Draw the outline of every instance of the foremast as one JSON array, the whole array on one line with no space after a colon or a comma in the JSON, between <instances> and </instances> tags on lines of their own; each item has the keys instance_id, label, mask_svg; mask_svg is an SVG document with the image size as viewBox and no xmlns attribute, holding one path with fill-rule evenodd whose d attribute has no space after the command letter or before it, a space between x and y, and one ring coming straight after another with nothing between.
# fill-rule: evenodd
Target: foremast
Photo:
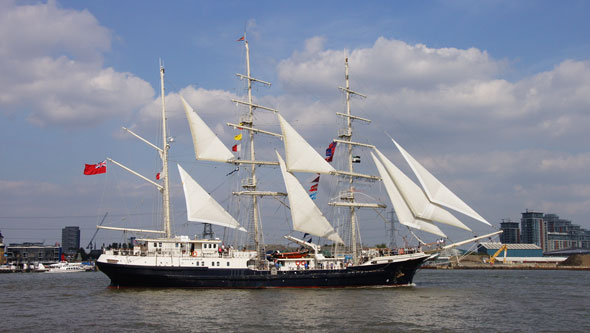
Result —
<instances>
[{"instance_id":1,"label":"foremast","mask_svg":"<svg viewBox=\"0 0 590 333\"><path fill-rule=\"evenodd\" d=\"M366 99L366 96L350 89L349 74L348 58L345 58L345 87L339 87L346 95L346 114L336 112L337 115L344 118L345 122L345 127L340 129L338 135L338 139L333 141L346 145L346 157L347 170L334 172L334 174L347 178L348 186L347 190L341 191L339 197L340 201L333 201L328 204L332 206L341 206L348 207L351 230L351 246L353 263L356 264L359 262L358 234L357 236L358 223L355 210L362 207L367 208L385 208L383 204L369 203L361 203L356 201L355 196L354 182L355 178L363 178L371 180L378 180L379 178L375 176L356 173L354 169L355 158L353 154L353 146L357 146L369 148L374 148L374 146L367 144L352 141L353 130L352 127L353 120L357 120L370 123L371 120L353 115L351 112L351 96L356 95Z\"/></svg>"},{"instance_id":2,"label":"foremast","mask_svg":"<svg viewBox=\"0 0 590 333\"><path fill-rule=\"evenodd\" d=\"M161 152L163 181L162 195L163 205L163 225L166 238L170 238L172 236L171 231L170 208L169 186L168 167L168 151L170 147L168 142L167 131L167 121L165 103L165 99L164 76L165 70L161 62L160 65L161 96L162 108L162 141L163 147Z\"/></svg>"}]
</instances>

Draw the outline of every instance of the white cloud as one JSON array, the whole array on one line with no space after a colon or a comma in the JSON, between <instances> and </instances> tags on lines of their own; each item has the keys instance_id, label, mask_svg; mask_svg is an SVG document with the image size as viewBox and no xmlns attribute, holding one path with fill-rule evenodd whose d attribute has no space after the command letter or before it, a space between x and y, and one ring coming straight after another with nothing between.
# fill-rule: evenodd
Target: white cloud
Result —
<instances>
[{"instance_id":1,"label":"white cloud","mask_svg":"<svg viewBox=\"0 0 590 333\"><path fill-rule=\"evenodd\" d=\"M410 45L402 41L379 38L372 47L352 50L323 50L323 37L314 37L307 41L303 51L294 53L278 65L279 78L288 91L299 97L313 96L327 104L339 97L334 88L344 85L343 62L347 53L350 61L351 88L370 95L362 107L376 122L384 123L394 116L401 122L437 133L442 130L447 133L473 131L489 136L498 135L500 140L507 140L528 135L530 139L541 136L562 137L582 133L590 122L590 62L568 60L556 66L553 70L516 82L510 82L501 78L503 71L507 70L507 62L493 59L484 51L473 48L464 50L452 48L433 49L421 44Z\"/></svg>"},{"instance_id":2,"label":"white cloud","mask_svg":"<svg viewBox=\"0 0 590 333\"><path fill-rule=\"evenodd\" d=\"M78 11L59 8L54 1L44 4L17 6L14 2L4 3L0 16L0 52L3 60L0 64L0 104L6 113L28 112L27 119L40 126L53 125L68 127L85 126L92 126L113 116L127 115L151 99L154 93L149 84L129 73L120 73L111 68L103 68L102 55L110 49L111 32L99 25L95 17L86 11Z\"/></svg>"},{"instance_id":3,"label":"white cloud","mask_svg":"<svg viewBox=\"0 0 590 333\"><path fill-rule=\"evenodd\" d=\"M278 67L279 78L287 88L300 90L304 87L322 89L331 88L343 81L343 66L345 57L349 58L351 75L356 83L373 94L394 92L402 88L426 90L435 88L442 84L446 85L492 77L498 74L504 66L503 62L495 61L489 58L486 52L474 48L463 50L453 48L433 49L421 44L410 45L402 41L388 39L380 37L371 48L348 50L323 50L323 38L315 37L307 40L304 52L295 52L291 58L281 61Z\"/></svg>"}]
</instances>

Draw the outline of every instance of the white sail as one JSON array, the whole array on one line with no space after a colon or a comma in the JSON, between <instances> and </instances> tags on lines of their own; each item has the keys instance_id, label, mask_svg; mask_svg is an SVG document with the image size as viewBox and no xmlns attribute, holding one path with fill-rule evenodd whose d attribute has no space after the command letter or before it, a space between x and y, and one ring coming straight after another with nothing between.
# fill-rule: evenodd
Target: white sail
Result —
<instances>
[{"instance_id":1,"label":"white sail","mask_svg":"<svg viewBox=\"0 0 590 333\"><path fill-rule=\"evenodd\" d=\"M448 211L429 201L424 191L399 169L385 156L378 150L378 149L374 148L380 160L399 191L404 198L414 216L429 221L442 223L469 231L471 230Z\"/></svg>"},{"instance_id":2,"label":"white sail","mask_svg":"<svg viewBox=\"0 0 590 333\"><path fill-rule=\"evenodd\" d=\"M194 148L197 160L204 160L222 162L226 162L234 159L234 155L232 153L221 141L186 101L181 95L180 97L183 104L188 121L193 141Z\"/></svg>"},{"instance_id":3,"label":"white sail","mask_svg":"<svg viewBox=\"0 0 590 333\"><path fill-rule=\"evenodd\" d=\"M428 197L431 202L447 207L466 215L491 226L491 224L482 217L437 179L425 168L417 161L394 140L392 139L393 143L396 145L411 168L416 175Z\"/></svg>"},{"instance_id":4,"label":"white sail","mask_svg":"<svg viewBox=\"0 0 590 333\"><path fill-rule=\"evenodd\" d=\"M397 216L400 224L419 230L423 231L443 237L447 236L435 225L415 217L412 213L408 205L391 178L383 165L371 151L371 155L377 168Z\"/></svg>"},{"instance_id":5,"label":"white sail","mask_svg":"<svg viewBox=\"0 0 590 333\"><path fill-rule=\"evenodd\" d=\"M285 163L277 151L277 156L285 184L287 190L293 226L294 230L311 234L320 237L329 239L337 243L344 243L343 241L309 196L307 192L301 185L294 175L287 171Z\"/></svg>"},{"instance_id":6,"label":"white sail","mask_svg":"<svg viewBox=\"0 0 590 333\"><path fill-rule=\"evenodd\" d=\"M298 133L280 114L277 114L281 127L285 149L287 171L292 172L299 172L320 173L327 174L336 170Z\"/></svg>"},{"instance_id":7,"label":"white sail","mask_svg":"<svg viewBox=\"0 0 590 333\"><path fill-rule=\"evenodd\" d=\"M187 217L188 221L214 224L235 229L246 232L247 230L240 225L225 209L202 188L179 164L178 167L184 191L187 209Z\"/></svg>"}]
</instances>

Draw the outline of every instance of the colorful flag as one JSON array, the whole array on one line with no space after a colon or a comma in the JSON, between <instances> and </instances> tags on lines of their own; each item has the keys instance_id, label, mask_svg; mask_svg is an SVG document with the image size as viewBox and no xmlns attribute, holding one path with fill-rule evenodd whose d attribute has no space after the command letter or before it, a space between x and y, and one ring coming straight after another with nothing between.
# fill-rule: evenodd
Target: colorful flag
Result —
<instances>
[{"instance_id":1,"label":"colorful flag","mask_svg":"<svg viewBox=\"0 0 590 333\"><path fill-rule=\"evenodd\" d=\"M309 190L310 194L309 195L312 200L316 200L318 188L320 176L319 175L311 182L312 184Z\"/></svg>"},{"instance_id":2,"label":"colorful flag","mask_svg":"<svg viewBox=\"0 0 590 333\"><path fill-rule=\"evenodd\" d=\"M157 173L156 176L156 180L160 180L160 173Z\"/></svg>"},{"instance_id":3,"label":"colorful flag","mask_svg":"<svg viewBox=\"0 0 590 333\"><path fill-rule=\"evenodd\" d=\"M237 40L235 41L244 41L245 40L245 36L243 36Z\"/></svg>"},{"instance_id":4,"label":"colorful flag","mask_svg":"<svg viewBox=\"0 0 590 333\"><path fill-rule=\"evenodd\" d=\"M241 133L239 134L235 136L234 135L234 140L240 141L241 139L242 141L242 135Z\"/></svg>"},{"instance_id":5,"label":"colorful flag","mask_svg":"<svg viewBox=\"0 0 590 333\"><path fill-rule=\"evenodd\" d=\"M105 161L95 164L85 164L84 175L93 175L106 173L106 159Z\"/></svg>"},{"instance_id":6,"label":"colorful flag","mask_svg":"<svg viewBox=\"0 0 590 333\"><path fill-rule=\"evenodd\" d=\"M326 156L325 160L328 162L332 162L333 157L336 147L337 142L332 142L326 150Z\"/></svg>"},{"instance_id":7,"label":"colorful flag","mask_svg":"<svg viewBox=\"0 0 590 333\"><path fill-rule=\"evenodd\" d=\"M232 147L232 151L235 152L240 152L241 150L241 144L237 144L233 146Z\"/></svg>"}]
</instances>

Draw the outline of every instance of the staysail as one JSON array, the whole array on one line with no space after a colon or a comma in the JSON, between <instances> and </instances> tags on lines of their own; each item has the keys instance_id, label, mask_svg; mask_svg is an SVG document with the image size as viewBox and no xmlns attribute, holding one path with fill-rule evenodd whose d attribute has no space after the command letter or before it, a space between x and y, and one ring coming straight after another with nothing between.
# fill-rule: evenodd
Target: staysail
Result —
<instances>
[{"instance_id":1,"label":"staysail","mask_svg":"<svg viewBox=\"0 0 590 333\"><path fill-rule=\"evenodd\" d=\"M439 222L469 231L471 230L448 211L429 201L424 191L399 169L385 156L377 149L375 148L376 153L398 190L405 200L412 213L415 217L424 219L428 221Z\"/></svg>"},{"instance_id":2,"label":"staysail","mask_svg":"<svg viewBox=\"0 0 590 333\"><path fill-rule=\"evenodd\" d=\"M221 141L186 101L181 95L180 97L183 104L188 121L193 141L196 158L198 160L203 160L221 162L226 162L235 158L232 153Z\"/></svg>"},{"instance_id":3,"label":"staysail","mask_svg":"<svg viewBox=\"0 0 590 333\"><path fill-rule=\"evenodd\" d=\"M444 206L471 217L481 222L491 226L491 224L482 217L437 179L394 140L392 139L393 142L397 147L413 171L416 175L428 197L431 202Z\"/></svg>"},{"instance_id":4,"label":"staysail","mask_svg":"<svg viewBox=\"0 0 590 333\"><path fill-rule=\"evenodd\" d=\"M320 173L327 174L336 170L295 130L280 114L277 114L282 131L285 150L286 167L289 172L299 172Z\"/></svg>"},{"instance_id":5,"label":"staysail","mask_svg":"<svg viewBox=\"0 0 590 333\"><path fill-rule=\"evenodd\" d=\"M240 225L224 208L201 187L179 164L178 167L184 191L187 209L187 217L188 221L197 222L208 223L231 228L246 232L247 230Z\"/></svg>"},{"instance_id":6,"label":"staysail","mask_svg":"<svg viewBox=\"0 0 590 333\"><path fill-rule=\"evenodd\" d=\"M414 216L411 211L408 205L391 178L383 165L371 151L371 155L381 177L400 224L419 230L423 231L443 237L447 236L435 225Z\"/></svg>"},{"instance_id":7,"label":"staysail","mask_svg":"<svg viewBox=\"0 0 590 333\"><path fill-rule=\"evenodd\" d=\"M288 172L284 161L277 151L277 156L285 184L288 194L293 226L294 230L311 234L319 237L326 238L338 243L344 243L343 241L309 196L306 191L301 185L294 175Z\"/></svg>"}]
</instances>

